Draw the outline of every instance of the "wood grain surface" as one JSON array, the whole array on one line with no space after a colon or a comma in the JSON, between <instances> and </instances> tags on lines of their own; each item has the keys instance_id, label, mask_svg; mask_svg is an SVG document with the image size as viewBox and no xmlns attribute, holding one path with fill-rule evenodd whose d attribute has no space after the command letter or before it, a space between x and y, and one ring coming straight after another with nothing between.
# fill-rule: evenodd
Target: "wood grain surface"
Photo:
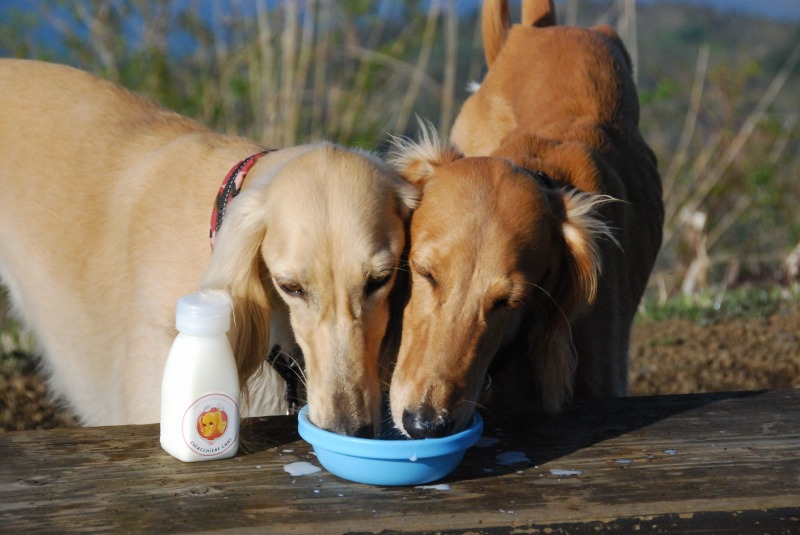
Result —
<instances>
[{"instance_id":1,"label":"wood grain surface","mask_svg":"<svg viewBox=\"0 0 800 535\"><path fill-rule=\"evenodd\" d=\"M183 464L160 449L158 425L11 432L0 435L0 533L133 532L164 533L192 532L325 533L667 533L800 533L800 389L629 398L576 402L559 417L486 415L483 443L469 450L461 466L447 479L422 487L379 487L343 481L325 471L292 478L283 467L298 460L318 464L309 446L298 437L295 417L272 417L248 420L242 426L248 451L226 460Z\"/></svg>"}]
</instances>

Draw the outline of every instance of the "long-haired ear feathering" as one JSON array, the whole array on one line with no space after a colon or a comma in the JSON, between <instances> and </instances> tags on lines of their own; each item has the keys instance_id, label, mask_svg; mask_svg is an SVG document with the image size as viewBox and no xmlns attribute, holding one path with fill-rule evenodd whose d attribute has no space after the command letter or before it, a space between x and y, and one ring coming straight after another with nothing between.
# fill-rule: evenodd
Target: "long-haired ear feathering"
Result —
<instances>
[{"instance_id":1,"label":"long-haired ear feathering","mask_svg":"<svg viewBox=\"0 0 800 535\"><path fill-rule=\"evenodd\" d=\"M407 180L415 185L423 184L434 173L435 168L455 161L463 156L453 144L440 138L434 126L429 122L418 118L419 128L419 138L415 141L405 137L392 136L392 150L388 153L387 161Z\"/></svg>"},{"instance_id":2,"label":"long-haired ear feathering","mask_svg":"<svg viewBox=\"0 0 800 535\"><path fill-rule=\"evenodd\" d=\"M596 295L598 278L602 270L602 261L599 244L599 240L608 239L619 247L620 245L612 230L604 220L597 216L597 208L607 203L617 201L613 197L583 192L576 189L565 193L564 201L567 215L562 231L573 256L578 279L583 282L583 294L588 303L593 302Z\"/></svg>"},{"instance_id":3,"label":"long-haired ear feathering","mask_svg":"<svg viewBox=\"0 0 800 535\"><path fill-rule=\"evenodd\" d=\"M606 222L597 211L600 206L617 200L609 196L585 192L575 189L563 190L566 218L561 228L569 257L568 264L571 284L564 286L558 294L550 297L555 300L551 318L545 325L545 333L533 329L529 337L533 358L536 363L537 375L541 390L543 408L550 413L557 413L572 394L572 383L577 364L577 355L573 342L570 322L582 313L596 298L598 281L602 268L602 259L599 240L608 239L619 247L619 242Z\"/></svg>"},{"instance_id":4,"label":"long-haired ear feathering","mask_svg":"<svg viewBox=\"0 0 800 535\"><path fill-rule=\"evenodd\" d=\"M267 229L262 208L265 188L251 187L238 196L220 230L212 256L199 285L201 289L226 289L233 299L233 328L231 332L234 352L242 385L247 384L248 379L260 369L268 349L269 339L270 302L268 294L268 274L261 258L260 247Z\"/></svg>"}]
</instances>

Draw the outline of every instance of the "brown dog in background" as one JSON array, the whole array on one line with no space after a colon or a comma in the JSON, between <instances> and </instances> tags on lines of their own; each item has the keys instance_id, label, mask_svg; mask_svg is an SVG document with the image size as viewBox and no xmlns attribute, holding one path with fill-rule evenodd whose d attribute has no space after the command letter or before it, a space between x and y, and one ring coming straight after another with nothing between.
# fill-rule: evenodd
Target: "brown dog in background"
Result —
<instances>
[{"instance_id":1,"label":"brown dog in background","mask_svg":"<svg viewBox=\"0 0 800 535\"><path fill-rule=\"evenodd\" d=\"M532 0L522 2L522 25L510 26L507 2L486 0L482 13L483 37L489 71L477 92L466 101L453 127L453 145L440 141L432 130L424 129L420 142L398 141L392 162L406 178L422 187L422 200L412 218L409 262L413 287L404 313L402 342L390 389L391 409L395 425L412 437L440 436L464 427L476 406L488 372L493 382L488 407L503 411L558 410L570 396L621 396L627 393L628 348L631 325L661 243L663 218L660 180L655 157L638 132L639 110L629 57L619 37L607 26L583 29L556 26L552 1Z\"/></svg>"},{"instance_id":2,"label":"brown dog in background","mask_svg":"<svg viewBox=\"0 0 800 535\"><path fill-rule=\"evenodd\" d=\"M342 434L372 436L380 424L381 387L378 358L389 312L388 298L405 241L405 227L418 192L375 156L325 143L271 151L252 166L216 237L213 255L209 244L209 220L217 193L230 168L265 149L248 140L218 134L110 83L69 67L40 62L4 59L0 61L1 110L0 121L0 277L8 289L14 311L35 337L52 390L65 399L84 425L158 422L163 368L174 336L176 299L204 287L228 289L235 303L231 334L243 387L249 388L247 415L286 412L283 383L264 360L275 345L288 352L299 346L305 358L310 418L319 426Z\"/></svg>"}]
</instances>

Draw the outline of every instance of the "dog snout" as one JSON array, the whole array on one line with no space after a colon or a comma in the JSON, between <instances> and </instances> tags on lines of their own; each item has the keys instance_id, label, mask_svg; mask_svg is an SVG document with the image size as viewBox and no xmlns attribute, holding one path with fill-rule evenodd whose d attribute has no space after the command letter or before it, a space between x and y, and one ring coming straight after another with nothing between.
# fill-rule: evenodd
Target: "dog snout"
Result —
<instances>
[{"instance_id":1,"label":"dog snout","mask_svg":"<svg viewBox=\"0 0 800 535\"><path fill-rule=\"evenodd\" d=\"M404 409L402 420L404 429L412 439L437 438L447 436L452 432L454 425L454 421L447 410L438 412L430 405L425 404L415 411Z\"/></svg>"},{"instance_id":2,"label":"dog snout","mask_svg":"<svg viewBox=\"0 0 800 535\"><path fill-rule=\"evenodd\" d=\"M353 436L359 438L374 438L375 434L373 428L373 426L369 425L363 425L357 429Z\"/></svg>"},{"instance_id":3,"label":"dog snout","mask_svg":"<svg viewBox=\"0 0 800 535\"><path fill-rule=\"evenodd\" d=\"M380 421L380 393L375 396L353 396L342 393L332 395L328 398L309 403L309 418L313 424L322 429L336 434L361 438L376 438L379 432L378 425Z\"/></svg>"},{"instance_id":4,"label":"dog snout","mask_svg":"<svg viewBox=\"0 0 800 535\"><path fill-rule=\"evenodd\" d=\"M360 425L349 421L339 420L334 424L322 427L326 430L333 433L360 438L373 438L377 435L374 430L373 425L369 424Z\"/></svg>"}]
</instances>

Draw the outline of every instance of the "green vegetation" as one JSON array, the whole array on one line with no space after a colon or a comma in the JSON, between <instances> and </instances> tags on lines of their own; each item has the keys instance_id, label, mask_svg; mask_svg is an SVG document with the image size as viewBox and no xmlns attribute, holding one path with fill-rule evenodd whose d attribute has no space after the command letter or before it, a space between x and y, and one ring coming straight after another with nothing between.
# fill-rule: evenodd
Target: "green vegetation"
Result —
<instances>
[{"instance_id":1,"label":"green vegetation","mask_svg":"<svg viewBox=\"0 0 800 535\"><path fill-rule=\"evenodd\" d=\"M702 324L718 323L743 318L765 318L779 311L784 306L800 306L800 287L794 285L790 287L772 286L767 287L746 285L726 291L708 290L692 295L676 295L663 302L652 299L644 299L637 317L637 322L656 322L679 318L683 318Z\"/></svg>"}]
</instances>

